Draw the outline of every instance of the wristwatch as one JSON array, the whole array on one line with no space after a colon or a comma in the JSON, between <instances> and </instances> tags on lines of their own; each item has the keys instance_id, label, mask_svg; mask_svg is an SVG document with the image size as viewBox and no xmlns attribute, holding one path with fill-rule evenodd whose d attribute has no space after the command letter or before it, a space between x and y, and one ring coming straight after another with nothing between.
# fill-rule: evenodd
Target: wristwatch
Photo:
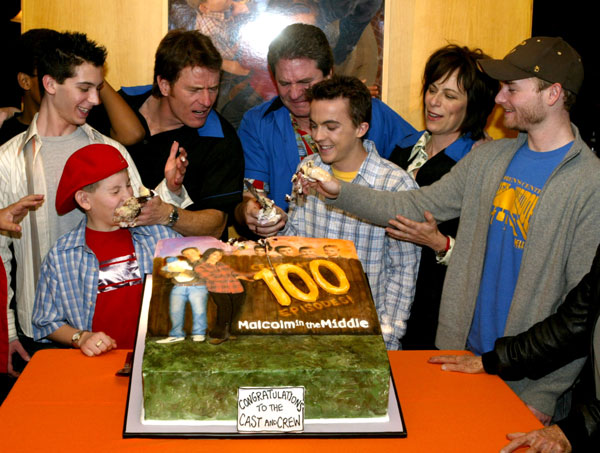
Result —
<instances>
[{"instance_id":1,"label":"wristwatch","mask_svg":"<svg viewBox=\"0 0 600 453\"><path fill-rule=\"evenodd\" d=\"M172 227L176 224L179 219L179 212L177 208L177 207L172 205L172 210L169 216L167 225L165 226Z\"/></svg>"},{"instance_id":2,"label":"wristwatch","mask_svg":"<svg viewBox=\"0 0 600 453\"><path fill-rule=\"evenodd\" d=\"M440 260L444 258L449 250L450 249L451 241L450 236L446 236L446 245L445 249L435 251L436 258Z\"/></svg>"},{"instance_id":3,"label":"wristwatch","mask_svg":"<svg viewBox=\"0 0 600 453\"><path fill-rule=\"evenodd\" d=\"M440 251L435 251L435 255L437 259L441 260L442 259L446 256L447 252L446 250L442 250Z\"/></svg>"},{"instance_id":4,"label":"wristwatch","mask_svg":"<svg viewBox=\"0 0 600 453\"><path fill-rule=\"evenodd\" d=\"M79 340L80 340L83 333L88 332L85 330L79 330L79 331L75 333L72 337L71 342L72 346L76 348L79 348Z\"/></svg>"}]
</instances>

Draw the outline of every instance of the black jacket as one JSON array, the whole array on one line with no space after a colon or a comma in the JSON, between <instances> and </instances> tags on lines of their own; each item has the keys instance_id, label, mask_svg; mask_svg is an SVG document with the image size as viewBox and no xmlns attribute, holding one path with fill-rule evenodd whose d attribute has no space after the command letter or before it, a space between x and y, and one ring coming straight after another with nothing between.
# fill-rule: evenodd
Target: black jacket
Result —
<instances>
[{"instance_id":1,"label":"black jacket","mask_svg":"<svg viewBox=\"0 0 600 453\"><path fill-rule=\"evenodd\" d=\"M593 358L592 341L595 327L600 314L600 245L590 271L568 295L555 314L536 324L527 331L516 336L499 338L495 343L494 350L484 354L482 358L485 371L490 374L496 374L506 380L516 380L524 378L537 379L562 366L578 358L588 355ZM589 359L575 385L573 406L568 417L557 423L572 444L574 451L600 451L600 402L596 397L592 360Z\"/></svg>"}]
</instances>

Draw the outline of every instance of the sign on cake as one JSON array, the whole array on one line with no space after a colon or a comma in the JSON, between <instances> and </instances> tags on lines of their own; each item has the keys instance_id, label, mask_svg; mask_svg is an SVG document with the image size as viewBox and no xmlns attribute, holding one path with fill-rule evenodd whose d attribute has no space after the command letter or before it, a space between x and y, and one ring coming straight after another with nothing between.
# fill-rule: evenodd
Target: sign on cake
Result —
<instances>
[{"instance_id":1,"label":"sign on cake","mask_svg":"<svg viewBox=\"0 0 600 453\"><path fill-rule=\"evenodd\" d=\"M302 432L304 428L304 387L277 387L273 388L247 387L240 387L238 395L238 411L237 428L239 432Z\"/></svg>"}]
</instances>

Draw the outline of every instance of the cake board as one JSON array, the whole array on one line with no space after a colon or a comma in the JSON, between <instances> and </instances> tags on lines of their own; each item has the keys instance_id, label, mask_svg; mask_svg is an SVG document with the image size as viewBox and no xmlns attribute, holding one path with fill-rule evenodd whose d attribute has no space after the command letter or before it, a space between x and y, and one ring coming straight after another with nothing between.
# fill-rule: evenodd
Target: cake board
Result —
<instances>
[{"instance_id":1,"label":"cake board","mask_svg":"<svg viewBox=\"0 0 600 453\"><path fill-rule=\"evenodd\" d=\"M143 415L142 362L145 348L146 328L152 291L152 275L146 275L145 286L133 357L132 372L129 385L123 432L123 438L146 437L163 437L229 438L332 438L353 437L357 438L374 437L406 437L407 433L400 405L395 390L392 374L390 372L390 383L388 407L388 417L372 419L333 419L305 420L303 432L284 433L262 432L252 433L238 433L236 421L186 421L181 423L172 421L157 421L142 423Z\"/></svg>"}]
</instances>

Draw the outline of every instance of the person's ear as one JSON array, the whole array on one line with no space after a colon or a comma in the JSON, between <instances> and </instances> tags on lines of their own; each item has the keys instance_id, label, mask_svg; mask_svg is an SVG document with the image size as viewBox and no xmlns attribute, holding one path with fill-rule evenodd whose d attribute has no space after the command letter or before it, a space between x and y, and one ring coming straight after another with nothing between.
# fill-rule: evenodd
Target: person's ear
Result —
<instances>
[{"instance_id":1,"label":"person's ear","mask_svg":"<svg viewBox=\"0 0 600 453\"><path fill-rule=\"evenodd\" d=\"M330 79L333 75L333 69L331 69L327 75L325 75L324 79Z\"/></svg>"},{"instance_id":2,"label":"person's ear","mask_svg":"<svg viewBox=\"0 0 600 453\"><path fill-rule=\"evenodd\" d=\"M50 94L55 94L58 83L53 77L47 74L43 76L42 81L45 92L49 93Z\"/></svg>"},{"instance_id":3,"label":"person's ear","mask_svg":"<svg viewBox=\"0 0 600 453\"><path fill-rule=\"evenodd\" d=\"M75 200L78 205L85 211L89 211L91 208L89 193L83 190L78 190L75 194Z\"/></svg>"},{"instance_id":4,"label":"person's ear","mask_svg":"<svg viewBox=\"0 0 600 453\"><path fill-rule=\"evenodd\" d=\"M32 79L28 74L21 72L20 71L17 75L17 81L19 85L24 91L28 91L31 89L32 83Z\"/></svg>"},{"instance_id":5,"label":"person's ear","mask_svg":"<svg viewBox=\"0 0 600 453\"><path fill-rule=\"evenodd\" d=\"M547 92L548 100L548 104L551 106L555 104L561 97L561 93L562 93L564 89L562 87L560 83L554 83L545 90Z\"/></svg>"},{"instance_id":6,"label":"person's ear","mask_svg":"<svg viewBox=\"0 0 600 453\"><path fill-rule=\"evenodd\" d=\"M167 80L161 77L162 76L157 76L157 81L159 88L160 91L163 96L168 96L170 93L171 87L171 83Z\"/></svg>"},{"instance_id":7,"label":"person's ear","mask_svg":"<svg viewBox=\"0 0 600 453\"><path fill-rule=\"evenodd\" d=\"M357 138L361 138L368 132L369 128L369 123L365 122L361 122L363 123L360 123L357 129Z\"/></svg>"}]
</instances>

